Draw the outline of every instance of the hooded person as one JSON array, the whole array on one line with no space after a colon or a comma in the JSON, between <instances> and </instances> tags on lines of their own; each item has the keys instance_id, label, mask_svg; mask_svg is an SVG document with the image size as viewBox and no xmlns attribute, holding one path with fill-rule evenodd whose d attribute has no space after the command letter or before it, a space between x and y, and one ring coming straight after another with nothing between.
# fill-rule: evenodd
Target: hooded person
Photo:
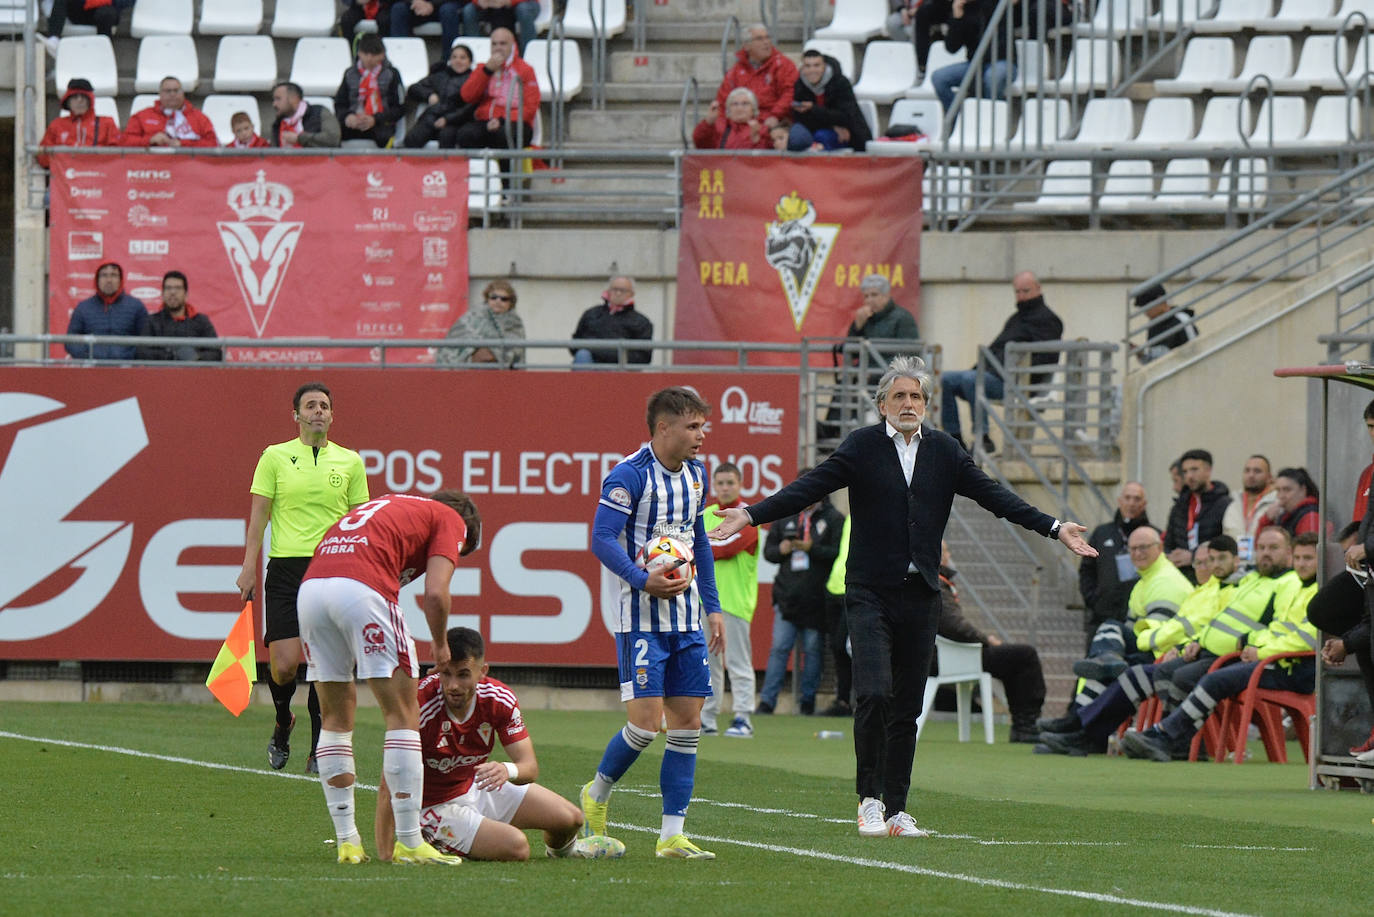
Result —
<instances>
[{"instance_id":1,"label":"hooded person","mask_svg":"<svg viewBox=\"0 0 1374 917\"><path fill-rule=\"evenodd\" d=\"M189 281L181 271L169 271L164 276L162 283L162 309L149 316L146 334L150 336L181 339L219 337L209 317L200 312L188 301ZM224 358L220 347L199 347L179 342L168 346L147 346L138 348L139 359L152 360L219 361Z\"/></svg>"},{"instance_id":2,"label":"hooded person","mask_svg":"<svg viewBox=\"0 0 1374 917\"><path fill-rule=\"evenodd\" d=\"M838 60L815 50L807 50L803 55L798 77L794 87L791 116L793 123L789 133L788 149L795 151L807 150L818 142L826 151L844 147L863 152L872 137L869 127L858 106L851 83L843 74Z\"/></svg>"},{"instance_id":3,"label":"hooded person","mask_svg":"<svg viewBox=\"0 0 1374 917\"><path fill-rule=\"evenodd\" d=\"M94 94L92 85L87 79L75 78L70 80L60 105L68 113L52 120L40 143L43 148L65 146L115 146L119 144L120 132L113 119L96 115L94 111ZM37 155L37 163L44 168L49 167L49 158L44 152Z\"/></svg>"},{"instance_id":4,"label":"hooded person","mask_svg":"<svg viewBox=\"0 0 1374 917\"><path fill-rule=\"evenodd\" d=\"M147 333L149 315L145 304L124 291L124 271L117 262L104 262L97 269L95 274L96 294L79 302L73 310L66 333L71 334L142 336ZM136 358L136 349L133 345L103 344L90 345L77 342L63 345L73 359L132 360Z\"/></svg>"}]
</instances>

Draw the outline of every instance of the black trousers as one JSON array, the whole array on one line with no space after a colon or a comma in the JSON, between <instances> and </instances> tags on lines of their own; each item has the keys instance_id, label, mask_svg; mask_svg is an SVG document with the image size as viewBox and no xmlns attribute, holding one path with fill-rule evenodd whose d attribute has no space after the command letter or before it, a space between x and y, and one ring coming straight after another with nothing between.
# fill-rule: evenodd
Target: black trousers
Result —
<instances>
[{"instance_id":1,"label":"black trousers","mask_svg":"<svg viewBox=\"0 0 1374 917\"><path fill-rule=\"evenodd\" d=\"M1041 663L1035 648L1027 644L1013 644L1005 643L997 646L985 645L982 652L983 669L1002 682L1006 692L1008 708L1013 716L1037 717L1040 713L1046 696L1046 690Z\"/></svg>"},{"instance_id":2,"label":"black trousers","mask_svg":"<svg viewBox=\"0 0 1374 917\"><path fill-rule=\"evenodd\" d=\"M828 594L826 600L826 631L832 654L835 672L837 701L852 703L852 662L847 645L849 636L848 625L845 613L845 604L843 595Z\"/></svg>"},{"instance_id":3,"label":"black trousers","mask_svg":"<svg viewBox=\"0 0 1374 917\"><path fill-rule=\"evenodd\" d=\"M1342 636L1369 618L1370 613L1365 592L1354 578L1343 571L1326 582L1309 603L1308 618L1327 636ZM1374 709L1374 657L1369 640L1347 648L1355 657L1363 678L1372 709Z\"/></svg>"},{"instance_id":4,"label":"black trousers","mask_svg":"<svg viewBox=\"0 0 1374 917\"><path fill-rule=\"evenodd\" d=\"M926 680L930 669L941 606L941 595L914 572L898 587L874 587L852 584L847 587L845 604L852 654L855 699L854 739L856 762L856 791L860 798L880 797L889 816L906 810L917 736L916 721L921 712Z\"/></svg>"}]
</instances>

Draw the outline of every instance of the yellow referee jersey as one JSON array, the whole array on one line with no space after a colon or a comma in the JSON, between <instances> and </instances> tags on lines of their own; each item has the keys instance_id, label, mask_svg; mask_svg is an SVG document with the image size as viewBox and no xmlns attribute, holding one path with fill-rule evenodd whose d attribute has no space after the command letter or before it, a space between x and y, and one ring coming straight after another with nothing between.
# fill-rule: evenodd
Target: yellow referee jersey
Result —
<instances>
[{"instance_id":1,"label":"yellow referee jersey","mask_svg":"<svg viewBox=\"0 0 1374 917\"><path fill-rule=\"evenodd\" d=\"M264 450L255 469L250 492L272 500L270 557L309 557L327 530L346 513L349 507L365 502L370 498L362 459L358 453L332 442L318 448L309 446L295 438L290 441L269 446Z\"/></svg>"}]
</instances>

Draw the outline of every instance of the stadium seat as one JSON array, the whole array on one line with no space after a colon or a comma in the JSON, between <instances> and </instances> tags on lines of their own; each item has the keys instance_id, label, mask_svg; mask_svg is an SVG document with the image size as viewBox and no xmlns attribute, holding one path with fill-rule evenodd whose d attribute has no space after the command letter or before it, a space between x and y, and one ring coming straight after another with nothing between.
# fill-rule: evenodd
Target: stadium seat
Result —
<instances>
[{"instance_id":1,"label":"stadium seat","mask_svg":"<svg viewBox=\"0 0 1374 917\"><path fill-rule=\"evenodd\" d=\"M22 34L26 19L26 2L37 10L36 0L0 0L0 34ZM41 24L43 20L42 13L37 13L36 21Z\"/></svg>"},{"instance_id":2,"label":"stadium seat","mask_svg":"<svg viewBox=\"0 0 1374 917\"><path fill-rule=\"evenodd\" d=\"M982 645L975 643L961 643L937 636L935 650L939 674L927 677L921 715L917 718L917 737L918 741L934 702L935 694L941 685L952 684L956 689L956 704L959 742L969 742L971 737L972 707L972 692L974 684L978 684L984 727L985 744L994 744L992 676L982 669Z\"/></svg>"},{"instance_id":3,"label":"stadium seat","mask_svg":"<svg viewBox=\"0 0 1374 917\"><path fill-rule=\"evenodd\" d=\"M468 185L468 207L470 215L478 215L490 210L499 208L501 201L502 187L499 175L499 162L493 159L469 158L468 163L469 170Z\"/></svg>"},{"instance_id":4,"label":"stadium seat","mask_svg":"<svg viewBox=\"0 0 1374 917\"><path fill-rule=\"evenodd\" d=\"M1010 139L1008 146L1013 150L1048 148L1053 147L1070 132L1072 126L1070 107L1067 99L1049 99L1029 98L1022 102L1020 119L1015 132Z\"/></svg>"},{"instance_id":5,"label":"stadium seat","mask_svg":"<svg viewBox=\"0 0 1374 917\"><path fill-rule=\"evenodd\" d=\"M1209 163L1205 158L1179 157L1167 162L1155 199L1134 209L1156 212L1183 212L1196 210L1213 209L1212 195L1212 175Z\"/></svg>"},{"instance_id":6,"label":"stadium seat","mask_svg":"<svg viewBox=\"0 0 1374 917\"><path fill-rule=\"evenodd\" d=\"M1315 31L1335 31L1341 28L1352 13L1360 12L1366 17L1370 24L1374 24L1374 0L1342 0L1329 18L1316 20L1309 23L1309 27Z\"/></svg>"},{"instance_id":7,"label":"stadium seat","mask_svg":"<svg viewBox=\"0 0 1374 917\"><path fill-rule=\"evenodd\" d=\"M1306 760L1311 762L1310 721L1316 712L1316 700L1314 695L1260 688L1258 683L1266 666L1258 664L1253 671L1245 690L1234 699L1233 715L1227 724L1235 728L1230 734L1229 741L1234 750L1244 749L1252 718L1258 720L1260 735L1269 761L1276 763L1287 763L1286 743L1281 715L1284 710L1290 713L1293 726ZM1314 658L1316 653L1308 651L1266 657L1265 662L1281 658ZM1238 753L1232 758L1235 764L1243 763L1244 755Z\"/></svg>"},{"instance_id":8,"label":"stadium seat","mask_svg":"<svg viewBox=\"0 0 1374 917\"><path fill-rule=\"evenodd\" d=\"M72 78L84 78L90 81L95 95L113 96L118 93L118 76L113 46L109 37L101 35L65 37L61 40L54 65L54 78L56 86L64 89Z\"/></svg>"},{"instance_id":9,"label":"stadium seat","mask_svg":"<svg viewBox=\"0 0 1374 917\"><path fill-rule=\"evenodd\" d=\"M627 17L625 0L605 0L605 23L600 22L602 11L602 0L567 0L563 20L565 36L571 38L595 38L599 31L606 39L625 31Z\"/></svg>"},{"instance_id":10,"label":"stadium seat","mask_svg":"<svg viewBox=\"0 0 1374 917\"><path fill-rule=\"evenodd\" d=\"M129 110L131 116L136 113L159 104L159 96L155 93L134 95L130 105Z\"/></svg>"},{"instance_id":11,"label":"stadium seat","mask_svg":"<svg viewBox=\"0 0 1374 917\"><path fill-rule=\"evenodd\" d=\"M188 94L195 93L199 83L199 63L194 38L188 34L182 35L152 35L140 41L135 73L135 92L156 92L163 77L171 75L181 80L183 90Z\"/></svg>"},{"instance_id":12,"label":"stadium seat","mask_svg":"<svg viewBox=\"0 0 1374 917\"><path fill-rule=\"evenodd\" d=\"M1230 96L1214 96L1207 102L1197 133L1194 138L1180 148L1195 150L1235 147L1243 144L1242 135L1248 138L1250 131L1250 106L1248 100Z\"/></svg>"},{"instance_id":13,"label":"stadium seat","mask_svg":"<svg viewBox=\"0 0 1374 917\"><path fill-rule=\"evenodd\" d=\"M916 57L912 43L904 41L872 41L866 47L861 70L861 79L853 88L857 98L889 103L902 96L916 83Z\"/></svg>"},{"instance_id":14,"label":"stadium seat","mask_svg":"<svg viewBox=\"0 0 1374 917\"><path fill-rule=\"evenodd\" d=\"M1049 54L1044 44L1036 39L1016 39L1016 55L1017 67L1015 75L1008 85L1007 95L1026 95L1041 90L1053 89L1054 80L1049 64Z\"/></svg>"},{"instance_id":15,"label":"stadium seat","mask_svg":"<svg viewBox=\"0 0 1374 917\"><path fill-rule=\"evenodd\" d=\"M858 107L866 122L870 130L871 135L875 137L880 136L879 125L879 118L876 103L869 99L858 99L857 102Z\"/></svg>"},{"instance_id":16,"label":"stadium seat","mask_svg":"<svg viewBox=\"0 0 1374 917\"><path fill-rule=\"evenodd\" d=\"M260 114L260 106L256 97L248 95L212 94L205 97L201 109L214 126L220 145L225 145L234 139L230 122L233 115L240 111L247 113L252 121L255 132L263 137Z\"/></svg>"},{"instance_id":17,"label":"stadium seat","mask_svg":"<svg viewBox=\"0 0 1374 917\"><path fill-rule=\"evenodd\" d=\"M835 59L839 62L842 74L852 82L856 80L854 46L850 41L842 39L823 39L813 38L805 43L803 50L816 50Z\"/></svg>"},{"instance_id":18,"label":"stadium seat","mask_svg":"<svg viewBox=\"0 0 1374 917\"><path fill-rule=\"evenodd\" d=\"M1267 76L1271 83L1285 79L1292 74L1294 64L1291 38L1283 35L1254 36L1246 50L1244 67L1234 79L1213 81L1209 88L1216 93L1237 94L1245 91L1254 77L1261 75Z\"/></svg>"},{"instance_id":19,"label":"stadium seat","mask_svg":"<svg viewBox=\"0 0 1374 917\"><path fill-rule=\"evenodd\" d=\"M1154 199L1154 164L1147 160L1124 159L1112 162L1103 185L1099 206L1103 210L1131 211L1147 205Z\"/></svg>"},{"instance_id":20,"label":"stadium seat","mask_svg":"<svg viewBox=\"0 0 1374 917\"><path fill-rule=\"evenodd\" d=\"M1222 170L1213 199L1219 210L1230 206L1230 197L1233 186L1236 194L1234 210L1250 212L1263 210L1267 205L1268 169L1267 159L1248 157L1228 160Z\"/></svg>"},{"instance_id":21,"label":"stadium seat","mask_svg":"<svg viewBox=\"0 0 1374 917\"><path fill-rule=\"evenodd\" d=\"M540 4L540 12L536 20L536 28L538 32L542 34L548 30L553 20L553 0L539 0Z\"/></svg>"},{"instance_id":22,"label":"stadium seat","mask_svg":"<svg viewBox=\"0 0 1374 917\"><path fill-rule=\"evenodd\" d=\"M1268 20L1272 13L1272 0L1219 0L1216 12L1212 17L1200 18L1191 26L1195 34L1234 35L1255 28L1256 24Z\"/></svg>"},{"instance_id":23,"label":"stadium seat","mask_svg":"<svg viewBox=\"0 0 1374 917\"><path fill-rule=\"evenodd\" d=\"M1135 136L1134 114L1131 100L1124 98L1091 98L1084 108L1078 131L1073 140L1060 143L1061 148L1066 146L1091 149L1112 148L1128 142Z\"/></svg>"},{"instance_id":24,"label":"stadium seat","mask_svg":"<svg viewBox=\"0 0 1374 917\"><path fill-rule=\"evenodd\" d=\"M327 36L333 31L337 21L336 0L276 0L274 16L270 33L277 38L301 38L311 36Z\"/></svg>"},{"instance_id":25,"label":"stadium seat","mask_svg":"<svg viewBox=\"0 0 1374 917\"><path fill-rule=\"evenodd\" d=\"M909 124L917 126L929 138L929 142L936 142L943 139L943 110L938 100L933 99L900 99L895 102L889 114L888 125L901 124Z\"/></svg>"},{"instance_id":26,"label":"stadium seat","mask_svg":"<svg viewBox=\"0 0 1374 917\"><path fill-rule=\"evenodd\" d=\"M1139 131L1134 140L1119 146L1125 149L1175 149L1185 146L1193 138L1195 123L1193 102L1191 98L1156 97L1146 104Z\"/></svg>"},{"instance_id":27,"label":"stadium seat","mask_svg":"<svg viewBox=\"0 0 1374 917\"><path fill-rule=\"evenodd\" d=\"M966 98L960 105L958 118L950 129L947 146L952 150L985 150L1005 146L1010 133L1010 119L1009 102L977 98Z\"/></svg>"},{"instance_id":28,"label":"stadium seat","mask_svg":"<svg viewBox=\"0 0 1374 917\"><path fill-rule=\"evenodd\" d=\"M1314 106L1310 125L1307 133L1300 142L1321 149L1336 147L1361 137L1363 129L1359 99L1349 99L1342 95L1325 95L1318 98Z\"/></svg>"},{"instance_id":29,"label":"stadium seat","mask_svg":"<svg viewBox=\"0 0 1374 917\"><path fill-rule=\"evenodd\" d=\"M344 71L352 65L353 58L347 40L337 37L305 37L297 41L291 67L289 80L301 86L305 94L332 95L339 87Z\"/></svg>"},{"instance_id":30,"label":"stadium seat","mask_svg":"<svg viewBox=\"0 0 1374 917\"><path fill-rule=\"evenodd\" d=\"M1364 34L1356 44L1351 55L1349 66L1345 73L1346 79L1349 84L1356 84L1364 74L1371 74L1370 80L1374 80L1374 35ZM1370 25L1374 27L1374 16L1370 17ZM1343 91L1345 86L1340 87Z\"/></svg>"},{"instance_id":31,"label":"stadium seat","mask_svg":"<svg viewBox=\"0 0 1374 917\"><path fill-rule=\"evenodd\" d=\"M922 208L925 213L934 210L944 213L962 214L973 208L973 170L967 166L937 165L925 171L922 182Z\"/></svg>"},{"instance_id":32,"label":"stadium seat","mask_svg":"<svg viewBox=\"0 0 1374 917\"><path fill-rule=\"evenodd\" d=\"M467 46L472 52L475 67L486 62L490 56L490 37L472 37L462 36L455 41ZM447 60L447 53L443 59Z\"/></svg>"},{"instance_id":33,"label":"stadium seat","mask_svg":"<svg viewBox=\"0 0 1374 917\"><path fill-rule=\"evenodd\" d=\"M425 78L429 74L430 63L424 38L410 36L408 37L386 37L382 39L388 60L399 72L404 86L408 87Z\"/></svg>"},{"instance_id":34,"label":"stadium seat","mask_svg":"<svg viewBox=\"0 0 1374 917\"><path fill-rule=\"evenodd\" d=\"M269 91L277 80L278 69L274 41L270 36L248 35L226 35L220 39L217 52L213 82L214 92Z\"/></svg>"},{"instance_id":35,"label":"stadium seat","mask_svg":"<svg viewBox=\"0 0 1374 917\"><path fill-rule=\"evenodd\" d=\"M441 22L434 21L414 25L412 28L412 36L417 37L438 37L442 35L443 27Z\"/></svg>"},{"instance_id":36,"label":"stadium seat","mask_svg":"<svg viewBox=\"0 0 1374 917\"><path fill-rule=\"evenodd\" d=\"M1234 44L1230 38L1195 38L1188 42L1177 77L1173 79L1161 79L1154 82L1155 91L1160 94L1197 95L1208 89L1214 81L1231 80L1236 73Z\"/></svg>"},{"instance_id":37,"label":"stadium seat","mask_svg":"<svg viewBox=\"0 0 1374 917\"><path fill-rule=\"evenodd\" d=\"M141 38L157 35L190 35L193 27L193 0L138 0L133 9L129 34L136 38Z\"/></svg>"},{"instance_id":38,"label":"stadium seat","mask_svg":"<svg viewBox=\"0 0 1374 917\"><path fill-rule=\"evenodd\" d=\"M563 39L560 44L543 39L535 39L529 43L523 55L525 60L535 72L538 81L541 101L550 101L556 98L554 75L560 73L561 98L565 101L575 98L583 87L583 79L580 50L575 39Z\"/></svg>"},{"instance_id":39,"label":"stadium seat","mask_svg":"<svg viewBox=\"0 0 1374 917\"><path fill-rule=\"evenodd\" d=\"M121 121L117 104L114 98L103 96L96 96L94 103L94 111L97 116L102 116L111 118L114 122L116 127L121 127Z\"/></svg>"},{"instance_id":40,"label":"stadium seat","mask_svg":"<svg viewBox=\"0 0 1374 917\"><path fill-rule=\"evenodd\" d=\"M907 89L903 95L908 98L936 98L936 94L931 81L931 75L940 69L955 63L960 63L967 60L967 51L962 48L956 53L951 53L945 49L943 42L936 42L931 47L927 61L927 67L920 82Z\"/></svg>"},{"instance_id":41,"label":"stadium seat","mask_svg":"<svg viewBox=\"0 0 1374 917\"><path fill-rule=\"evenodd\" d=\"M1278 10L1271 18L1256 23L1252 28L1261 32L1274 32L1293 33L1322 28L1319 24L1332 18L1333 0L1281 0Z\"/></svg>"},{"instance_id":42,"label":"stadium seat","mask_svg":"<svg viewBox=\"0 0 1374 917\"><path fill-rule=\"evenodd\" d=\"M1252 146L1287 145L1301 143L1307 132L1307 119L1306 100L1300 96L1266 96L1260 104L1253 129L1249 137Z\"/></svg>"},{"instance_id":43,"label":"stadium seat","mask_svg":"<svg viewBox=\"0 0 1374 917\"><path fill-rule=\"evenodd\" d=\"M1160 0L1160 10L1144 18L1140 23L1146 31L1176 32L1185 27L1190 27L1212 8L1212 0Z\"/></svg>"},{"instance_id":44,"label":"stadium seat","mask_svg":"<svg viewBox=\"0 0 1374 917\"><path fill-rule=\"evenodd\" d=\"M1296 66L1291 77L1272 81L1275 92L1303 92L1318 88L1334 91L1341 88L1338 66L1344 69L1347 60L1344 41L1334 34L1316 34L1306 37Z\"/></svg>"},{"instance_id":45,"label":"stadium seat","mask_svg":"<svg viewBox=\"0 0 1374 917\"><path fill-rule=\"evenodd\" d=\"M263 20L263 0L202 0L201 14L197 28L198 33L204 35L252 35L260 30Z\"/></svg>"},{"instance_id":46,"label":"stadium seat","mask_svg":"<svg viewBox=\"0 0 1374 917\"><path fill-rule=\"evenodd\" d=\"M1150 3L1146 0L1098 0L1092 17L1089 21L1076 23L1073 27L1073 33L1080 37L1103 38L1121 38L1131 34L1137 34L1142 30L1141 22L1150 11Z\"/></svg>"},{"instance_id":47,"label":"stadium seat","mask_svg":"<svg viewBox=\"0 0 1374 917\"><path fill-rule=\"evenodd\" d=\"M821 39L841 39L853 42L865 42L869 39L883 34L889 10L887 0L835 0L832 18L829 24L815 31L814 36Z\"/></svg>"},{"instance_id":48,"label":"stadium seat","mask_svg":"<svg viewBox=\"0 0 1374 917\"><path fill-rule=\"evenodd\" d=\"M1024 201L1013 204L1013 209L1024 212L1052 213L1059 212L1087 212L1091 206L1093 162L1085 160L1057 160L1046 164L1039 197L1033 201Z\"/></svg>"},{"instance_id":49,"label":"stadium seat","mask_svg":"<svg viewBox=\"0 0 1374 917\"><path fill-rule=\"evenodd\" d=\"M1076 38L1074 42L1063 74L1057 82L1058 92L1073 94L1084 94L1112 89L1122 79L1122 69L1120 47L1115 40Z\"/></svg>"}]
</instances>

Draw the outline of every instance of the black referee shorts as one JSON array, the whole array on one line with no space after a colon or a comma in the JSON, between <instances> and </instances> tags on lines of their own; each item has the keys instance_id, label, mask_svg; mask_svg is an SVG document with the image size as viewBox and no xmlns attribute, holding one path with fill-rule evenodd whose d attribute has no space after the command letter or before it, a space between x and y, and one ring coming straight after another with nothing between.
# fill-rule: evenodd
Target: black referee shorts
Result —
<instances>
[{"instance_id":1,"label":"black referee shorts","mask_svg":"<svg viewBox=\"0 0 1374 917\"><path fill-rule=\"evenodd\" d=\"M311 557L274 557L269 559L264 579L264 599L265 621L264 644L269 645L275 640L299 638L299 628L297 606L298 590L310 562Z\"/></svg>"}]
</instances>

